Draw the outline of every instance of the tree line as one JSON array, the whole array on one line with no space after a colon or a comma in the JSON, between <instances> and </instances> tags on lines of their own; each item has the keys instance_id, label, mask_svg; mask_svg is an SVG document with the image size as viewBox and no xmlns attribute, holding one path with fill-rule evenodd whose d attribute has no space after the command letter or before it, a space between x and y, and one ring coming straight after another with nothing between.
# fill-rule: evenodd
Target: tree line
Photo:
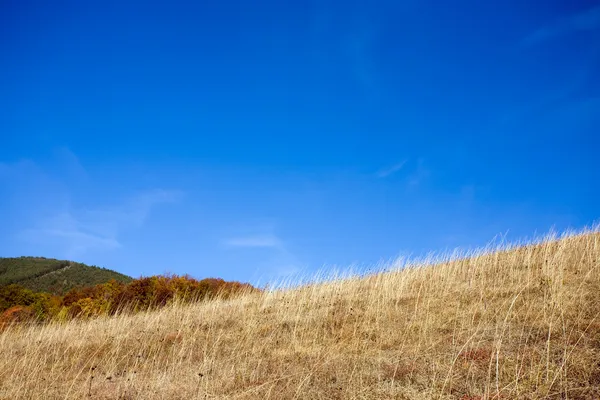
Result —
<instances>
[{"instance_id":1,"label":"tree line","mask_svg":"<svg viewBox=\"0 0 600 400\"><path fill-rule=\"evenodd\" d=\"M67 320L75 318L87 318L104 315L113 315L120 312L128 313L163 307L176 300L187 302L217 297L229 298L234 295L258 290L249 284L215 278L197 280L189 276L159 275L150 277L144 277L125 283L113 279L106 283L85 287L73 288L63 295L58 295L42 292L35 292L16 284L0 286L0 328L18 322L33 322L38 323L55 320Z\"/></svg>"}]
</instances>

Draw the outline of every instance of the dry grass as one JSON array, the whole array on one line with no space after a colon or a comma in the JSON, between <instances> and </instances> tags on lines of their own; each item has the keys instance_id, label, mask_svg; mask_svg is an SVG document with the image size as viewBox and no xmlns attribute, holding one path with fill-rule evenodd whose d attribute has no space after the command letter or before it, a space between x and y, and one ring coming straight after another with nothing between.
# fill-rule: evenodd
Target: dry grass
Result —
<instances>
[{"instance_id":1,"label":"dry grass","mask_svg":"<svg viewBox=\"0 0 600 400\"><path fill-rule=\"evenodd\" d=\"M243 399L478 399L561 399L600 398L600 233L594 231L518 248L478 254L429 266L421 265L362 278L354 278L242 296L238 299L169 307L156 312L34 327L13 327L0 334L0 399L207 399L220 398Z\"/></svg>"}]
</instances>

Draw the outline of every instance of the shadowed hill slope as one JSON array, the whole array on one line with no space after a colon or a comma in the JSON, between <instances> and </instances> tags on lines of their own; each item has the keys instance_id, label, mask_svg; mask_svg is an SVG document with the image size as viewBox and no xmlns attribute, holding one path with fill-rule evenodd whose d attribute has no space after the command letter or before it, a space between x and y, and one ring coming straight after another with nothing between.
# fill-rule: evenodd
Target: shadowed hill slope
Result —
<instances>
[{"instance_id":1,"label":"shadowed hill slope","mask_svg":"<svg viewBox=\"0 0 600 400\"><path fill-rule=\"evenodd\" d=\"M600 391L600 233L590 232L508 250L476 253L467 258L410 266L401 270L310 285L288 290L271 290L227 300L221 299L189 305L174 304L159 311L31 327L15 326L0 333L0 399L118 399L374 399L599 399Z\"/></svg>"},{"instance_id":2,"label":"shadowed hill slope","mask_svg":"<svg viewBox=\"0 0 600 400\"><path fill-rule=\"evenodd\" d=\"M113 279L119 282L128 283L132 278L111 270L64 260L59 260L41 257L20 257L16 258L0 258L0 285L16 284L36 292L45 292L62 295L74 287L86 287L108 282Z\"/></svg>"}]
</instances>

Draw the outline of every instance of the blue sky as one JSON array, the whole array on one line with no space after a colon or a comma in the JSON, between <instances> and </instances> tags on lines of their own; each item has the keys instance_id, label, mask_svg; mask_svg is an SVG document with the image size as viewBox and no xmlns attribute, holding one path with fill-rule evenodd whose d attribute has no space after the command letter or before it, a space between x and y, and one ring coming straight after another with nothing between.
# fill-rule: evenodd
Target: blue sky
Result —
<instances>
[{"instance_id":1,"label":"blue sky","mask_svg":"<svg viewBox=\"0 0 600 400\"><path fill-rule=\"evenodd\" d=\"M598 221L600 189L600 5L595 1L446 1L401 1L288 2L276 1L139 2L135 1L2 1L0 14L0 256L35 255L73 259L138 276L167 272L256 282L329 268L371 264L405 255L420 255L429 251L482 246L500 233L515 239L549 231L581 227Z\"/></svg>"}]
</instances>

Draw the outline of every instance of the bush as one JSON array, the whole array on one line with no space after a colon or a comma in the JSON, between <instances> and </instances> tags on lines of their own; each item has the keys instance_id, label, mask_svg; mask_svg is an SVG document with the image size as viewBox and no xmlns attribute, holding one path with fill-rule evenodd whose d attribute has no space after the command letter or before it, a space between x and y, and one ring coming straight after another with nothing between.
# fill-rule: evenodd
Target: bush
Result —
<instances>
[{"instance_id":1,"label":"bush","mask_svg":"<svg viewBox=\"0 0 600 400\"><path fill-rule=\"evenodd\" d=\"M31 308L27 306L18 305L9 308L3 312L0 316L0 328L4 328L10 325L15 323L19 323L30 322L35 320L35 312Z\"/></svg>"},{"instance_id":2,"label":"bush","mask_svg":"<svg viewBox=\"0 0 600 400\"><path fill-rule=\"evenodd\" d=\"M257 290L250 285L237 282L227 282L222 279L208 278L199 281L189 276L161 275L149 277L143 277L126 284L115 280L93 286L71 289L62 297L44 293L37 293L16 285L11 285L0 287L0 312L8 312L6 319L19 322L23 319L40 321L44 321L54 318L61 320L65 318L86 318L103 315L112 315L120 311L133 312L163 307L178 299L182 301L195 301L222 296L226 298L244 291Z\"/></svg>"}]
</instances>

